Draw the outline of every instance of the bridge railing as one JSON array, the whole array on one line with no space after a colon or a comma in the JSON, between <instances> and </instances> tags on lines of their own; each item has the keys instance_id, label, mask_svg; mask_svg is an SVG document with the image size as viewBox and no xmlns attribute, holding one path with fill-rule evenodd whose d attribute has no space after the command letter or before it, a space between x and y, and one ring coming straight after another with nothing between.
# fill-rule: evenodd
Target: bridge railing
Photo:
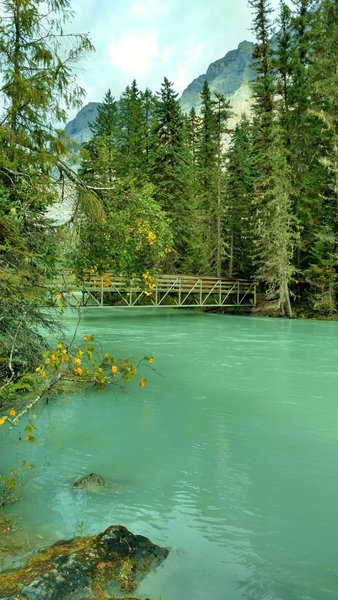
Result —
<instances>
[{"instance_id":1,"label":"bridge railing","mask_svg":"<svg viewBox=\"0 0 338 600\"><path fill-rule=\"evenodd\" d=\"M69 272L64 271L55 279L55 286L60 290L66 291L70 289L81 292L83 305L93 304L97 305L134 306L162 306L191 307L199 306L203 307L226 306L254 306L256 302L256 287L254 281L242 279L231 279L182 275L159 274L154 280L152 289L147 288L141 279L135 278L128 282L125 278L116 276L112 272L108 272L103 275L86 275L82 281L78 280Z\"/></svg>"}]
</instances>

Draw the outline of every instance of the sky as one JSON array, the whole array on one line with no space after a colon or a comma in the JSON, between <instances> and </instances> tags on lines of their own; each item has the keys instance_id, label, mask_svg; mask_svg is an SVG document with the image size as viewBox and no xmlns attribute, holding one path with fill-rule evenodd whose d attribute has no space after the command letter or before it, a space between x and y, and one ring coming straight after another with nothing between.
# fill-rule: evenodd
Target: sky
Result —
<instances>
[{"instance_id":1,"label":"sky","mask_svg":"<svg viewBox=\"0 0 338 600\"><path fill-rule=\"evenodd\" d=\"M71 5L75 14L71 27L73 32L89 33L96 50L95 54L90 56L79 65L77 72L79 82L86 91L85 103L92 101L100 101L109 87L116 98L135 77L140 89L148 87L153 91L158 91L165 76L173 83L176 91L180 94L194 78L205 72L210 63L222 57L229 51L236 48L242 40L255 40L251 31L251 11L246 0L72 0ZM279 0L272 0L272 5L277 6Z\"/></svg>"}]
</instances>

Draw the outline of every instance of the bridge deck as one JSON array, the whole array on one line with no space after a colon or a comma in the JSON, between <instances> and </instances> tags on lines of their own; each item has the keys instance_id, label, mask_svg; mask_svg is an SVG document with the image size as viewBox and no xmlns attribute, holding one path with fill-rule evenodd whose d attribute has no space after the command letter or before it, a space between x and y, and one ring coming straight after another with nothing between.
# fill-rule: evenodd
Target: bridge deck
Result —
<instances>
[{"instance_id":1,"label":"bridge deck","mask_svg":"<svg viewBox=\"0 0 338 600\"><path fill-rule=\"evenodd\" d=\"M68 272L62 272L54 283L59 292L66 294L72 289L80 297L82 306L148 307L232 307L236 306L253 307L256 303L256 287L254 282L249 280L220 279L212 277L203 277L180 275L158 275L154 281L152 289L144 289L144 284L139 278L128 282L122 277L118 277L110 273L88 277L81 282L76 281L75 277Z\"/></svg>"}]
</instances>

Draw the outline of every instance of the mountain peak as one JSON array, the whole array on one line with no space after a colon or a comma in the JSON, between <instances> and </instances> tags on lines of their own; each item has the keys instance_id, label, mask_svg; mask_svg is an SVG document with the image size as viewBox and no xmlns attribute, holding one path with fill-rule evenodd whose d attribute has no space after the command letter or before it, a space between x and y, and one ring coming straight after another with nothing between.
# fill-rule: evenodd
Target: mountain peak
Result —
<instances>
[{"instance_id":1,"label":"mountain peak","mask_svg":"<svg viewBox=\"0 0 338 600\"><path fill-rule=\"evenodd\" d=\"M182 109L188 113L193 106L198 110L200 106L200 93L206 79L209 83L211 91L219 92L230 98L233 109L232 126L236 122L242 113L250 110L251 100L251 92L250 83L255 77L252 55L254 44L248 41L242 41L237 48L226 53L224 57L215 61L209 65L206 73L201 75L192 81L184 91L180 99ZM95 120L100 102L90 102L81 109L74 119L67 124L64 132L72 139L81 144L91 139L92 135L89 125Z\"/></svg>"},{"instance_id":2,"label":"mountain peak","mask_svg":"<svg viewBox=\"0 0 338 600\"><path fill-rule=\"evenodd\" d=\"M91 123L95 120L98 110L100 103L96 102L90 102L82 107L74 119L67 123L65 130L65 134L73 140L80 144L81 144L91 139L92 135L89 125Z\"/></svg>"},{"instance_id":3,"label":"mountain peak","mask_svg":"<svg viewBox=\"0 0 338 600\"><path fill-rule=\"evenodd\" d=\"M226 53L224 57L215 61L209 65L207 72L194 79L183 92L180 101L183 110L187 112L193 107L198 109L200 105L200 94L205 80L208 82L212 91L223 93L225 96L230 97L240 88L243 83L253 80L255 76L253 65L252 53L254 48L254 43L247 41L242 41L237 48Z\"/></svg>"}]
</instances>

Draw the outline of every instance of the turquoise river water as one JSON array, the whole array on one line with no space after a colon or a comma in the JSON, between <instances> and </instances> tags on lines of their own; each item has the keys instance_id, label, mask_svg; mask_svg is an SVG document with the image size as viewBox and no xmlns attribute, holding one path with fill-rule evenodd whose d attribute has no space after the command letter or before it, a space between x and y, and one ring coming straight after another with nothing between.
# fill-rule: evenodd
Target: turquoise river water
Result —
<instances>
[{"instance_id":1,"label":"turquoise river water","mask_svg":"<svg viewBox=\"0 0 338 600\"><path fill-rule=\"evenodd\" d=\"M61 538L101 531L110 524L122 524L171 549L168 559L142 582L137 596L160 600L330 600L338 595L338 324L230 316L165 309L86 309L78 334L93 334L113 356L140 358L145 354L154 354L157 373L145 368L148 385L142 390L135 381L123 389L115 387L100 392L91 390L60 398L37 410L37 443L32 447L23 442L18 444L19 429L1 435L2 462L9 465L24 458L36 465L23 489L23 499L8 509L24 523L27 539L39 539L42 546ZM107 488L97 493L72 488L73 479L95 470L107 480ZM75 325L75 316L68 314L63 318L70 333Z\"/></svg>"}]
</instances>

